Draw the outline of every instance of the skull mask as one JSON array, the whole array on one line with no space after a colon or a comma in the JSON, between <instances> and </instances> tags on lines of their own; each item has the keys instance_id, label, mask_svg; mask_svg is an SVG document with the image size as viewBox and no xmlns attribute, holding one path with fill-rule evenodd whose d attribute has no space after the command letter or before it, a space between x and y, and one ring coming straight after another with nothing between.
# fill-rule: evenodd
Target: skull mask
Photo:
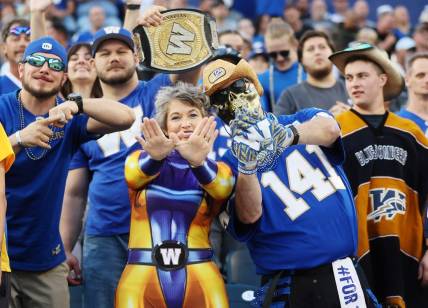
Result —
<instances>
[{"instance_id":1,"label":"skull mask","mask_svg":"<svg viewBox=\"0 0 428 308\"><path fill-rule=\"evenodd\" d=\"M237 110L241 109L242 111L249 112L260 115L257 118L263 118L263 113L260 102L260 97L256 89L252 83L248 81L248 87L244 92L238 93L233 92L233 90L228 91L227 99L223 102L215 99L216 97L214 94L211 98L211 104L217 112L219 117L226 123L229 124L231 120L235 119L235 115Z\"/></svg>"}]
</instances>

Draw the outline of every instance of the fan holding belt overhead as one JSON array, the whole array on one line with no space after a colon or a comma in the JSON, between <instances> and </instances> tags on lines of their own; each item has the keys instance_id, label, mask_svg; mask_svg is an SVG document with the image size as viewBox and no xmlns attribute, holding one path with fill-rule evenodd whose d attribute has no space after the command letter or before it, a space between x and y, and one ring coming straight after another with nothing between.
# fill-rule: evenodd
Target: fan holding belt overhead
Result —
<instances>
[{"instance_id":1,"label":"fan holding belt overhead","mask_svg":"<svg viewBox=\"0 0 428 308\"><path fill-rule=\"evenodd\" d=\"M213 17L201 11L192 9L173 9L160 12L162 15L162 24L156 27L150 26L137 26L133 31L137 52L140 62L145 66L156 71L174 73L178 73L190 70L204 63L212 57L214 51L218 46L217 30L215 21Z\"/></svg>"}]
</instances>

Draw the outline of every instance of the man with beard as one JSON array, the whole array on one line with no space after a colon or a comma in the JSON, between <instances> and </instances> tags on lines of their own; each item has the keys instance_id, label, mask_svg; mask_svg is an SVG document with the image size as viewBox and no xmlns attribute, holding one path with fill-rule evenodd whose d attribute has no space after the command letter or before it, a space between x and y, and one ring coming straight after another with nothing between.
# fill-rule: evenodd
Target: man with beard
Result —
<instances>
[{"instance_id":1,"label":"man with beard","mask_svg":"<svg viewBox=\"0 0 428 308\"><path fill-rule=\"evenodd\" d=\"M70 267L80 277L80 267L77 259L71 253L80 231L80 227L88 194L90 204L86 222L83 252L83 271L84 303L85 307L104 307L109 308L114 306L114 292L127 260L130 216L130 205L127 186L124 177L124 165L127 155L139 147L134 136L139 136L142 116L151 117L154 111L154 99L157 92L161 87L171 85L179 79L196 83L200 69L178 75L169 75L161 74L146 82L138 81L136 70L137 60L131 33L123 28L108 27L96 32L92 49L96 70L101 83L104 97L113 98L132 108L136 116L136 121L129 130L106 135L96 141L92 141L82 145L72 161L67 184L61 228ZM161 19L158 6L142 15L143 25L150 16ZM128 10L138 11L139 4L128 4ZM80 284L79 277L69 277L70 283ZM160 25L155 20L153 26Z\"/></svg>"},{"instance_id":2,"label":"man with beard","mask_svg":"<svg viewBox=\"0 0 428 308\"><path fill-rule=\"evenodd\" d=\"M8 61L9 69L3 76L0 76L0 94L11 92L19 89L22 87L21 82L19 79L18 70L18 64L21 59L25 49L30 41L30 31L29 22L25 19L13 19L4 26L2 32L3 50L5 57Z\"/></svg>"},{"instance_id":3,"label":"man with beard","mask_svg":"<svg viewBox=\"0 0 428 308\"><path fill-rule=\"evenodd\" d=\"M333 72L333 65L327 58L335 51L332 43L328 36L324 33L319 31L308 31L303 36L299 42L297 52L299 60L307 73L307 80L297 85L291 87L283 92L274 110L277 115L284 115L293 114L302 109L311 107L315 107L328 110L334 114L337 114L350 108L348 101L348 97L344 83L336 79Z\"/></svg>"},{"instance_id":4,"label":"man with beard","mask_svg":"<svg viewBox=\"0 0 428 308\"><path fill-rule=\"evenodd\" d=\"M16 155L16 161L6 175L6 193L8 205L7 215L8 233L8 249L13 273L11 277L12 289L12 307L69 307L69 297L66 277L68 270L65 262L65 256L59 230L60 217L68 166L73 154L83 142L96 138L102 134L129 128L135 119L131 109L113 100L101 99L83 99L77 95L65 102L58 96L60 88L66 77L66 51L58 42L50 37L43 37L29 44L18 67L19 76L22 81L23 89L4 95L0 98L0 122L4 127Z\"/></svg>"}]
</instances>

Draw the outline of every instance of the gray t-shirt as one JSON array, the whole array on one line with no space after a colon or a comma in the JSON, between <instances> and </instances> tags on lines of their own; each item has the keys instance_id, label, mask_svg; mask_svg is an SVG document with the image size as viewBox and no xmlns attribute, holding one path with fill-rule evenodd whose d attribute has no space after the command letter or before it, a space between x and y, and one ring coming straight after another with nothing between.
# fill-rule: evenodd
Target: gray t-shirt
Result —
<instances>
[{"instance_id":1,"label":"gray t-shirt","mask_svg":"<svg viewBox=\"0 0 428 308\"><path fill-rule=\"evenodd\" d=\"M275 107L274 113L277 115L284 115L293 114L302 109L313 107L322 108L320 109L328 110L339 101L346 104L348 103L348 95L344 84L342 81L338 80L334 86L330 88L321 88L310 85L306 80L297 85L293 86L282 92L282 93Z\"/></svg>"}]
</instances>

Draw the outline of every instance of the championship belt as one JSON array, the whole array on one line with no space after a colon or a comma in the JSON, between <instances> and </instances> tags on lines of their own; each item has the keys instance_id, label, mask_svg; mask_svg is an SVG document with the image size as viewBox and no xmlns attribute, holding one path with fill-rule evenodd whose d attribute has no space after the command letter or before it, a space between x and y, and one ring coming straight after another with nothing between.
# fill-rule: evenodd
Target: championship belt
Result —
<instances>
[{"instance_id":1,"label":"championship belt","mask_svg":"<svg viewBox=\"0 0 428 308\"><path fill-rule=\"evenodd\" d=\"M157 27L150 26L150 27L137 26L133 31L137 54L141 63L148 68L161 72L176 73L183 72L194 68L202 64L211 58L214 50L218 47L218 40L215 20L213 17L198 10L188 9L174 9L162 11L163 19L162 24Z\"/></svg>"}]
</instances>

